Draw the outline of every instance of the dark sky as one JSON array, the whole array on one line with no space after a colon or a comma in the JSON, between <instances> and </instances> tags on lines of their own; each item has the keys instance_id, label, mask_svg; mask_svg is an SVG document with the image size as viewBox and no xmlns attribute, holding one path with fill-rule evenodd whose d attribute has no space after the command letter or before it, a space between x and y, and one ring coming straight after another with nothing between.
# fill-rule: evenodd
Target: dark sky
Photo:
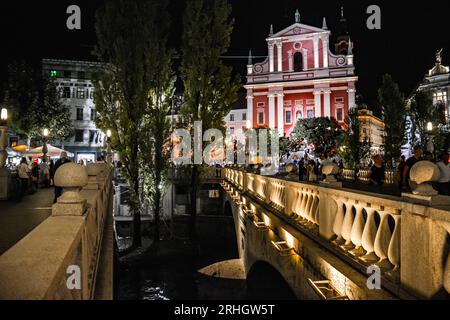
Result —
<instances>
[{"instance_id":1,"label":"dark sky","mask_svg":"<svg viewBox=\"0 0 450 320\"><path fill-rule=\"evenodd\" d=\"M426 71L434 65L435 50L442 47L444 64L450 64L449 27L449 11L445 1L428 0L421 3L410 1L368 1L364 0L352 1L320 1L280 0L272 1L250 0L230 0L233 6L233 16L235 20L235 27L229 55L247 55L250 47L254 55L267 55L267 46L265 41L271 22L276 32L294 23L294 12L297 7L301 14L301 22L320 27L323 15L327 17L328 26L332 33L336 31L341 4L343 4L351 36L355 43L354 49L356 72L359 77L358 90L370 105L375 105L376 93L384 73L390 73L399 84L406 96L423 77ZM104 1L51 0L27 1L0 1L0 50L2 57L0 64L0 87L4 86L6 65L13 60L23 58L37 64L41 58L58 58L88 60L93 58L90 53L95 42L95 11ZM172 0L170 7L173 23L171 43L174 47L178 46L181 30L181 22L185 0ZM69 31L66 27L66 7L71 4L80 5L82 12L82 31ZM374 31L366 29L366 8L373 3L379 5L382 12L382 29ZM246 59L226 59L225 62L233 66L236 73L244 75L246 71Z\"/></svg>"}]
</instances>

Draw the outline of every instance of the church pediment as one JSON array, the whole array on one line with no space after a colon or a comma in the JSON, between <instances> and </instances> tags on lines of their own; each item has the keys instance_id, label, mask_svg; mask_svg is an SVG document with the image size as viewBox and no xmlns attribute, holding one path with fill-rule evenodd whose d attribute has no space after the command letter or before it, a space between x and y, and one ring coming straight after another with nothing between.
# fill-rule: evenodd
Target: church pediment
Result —
<instances>
[{"instance_id":1,"label":"church pediment","mask_svg":"<svg viewBox=\"0 0 450 320\"><path fill-rule=\"evenodd\" d=\"M273 38L286 37L299 35L306 34L310 34L327 31L320 28L299 23L296 23L282 30L271 36L269 36L269 39Z\"/></svg>"}]
</instances>

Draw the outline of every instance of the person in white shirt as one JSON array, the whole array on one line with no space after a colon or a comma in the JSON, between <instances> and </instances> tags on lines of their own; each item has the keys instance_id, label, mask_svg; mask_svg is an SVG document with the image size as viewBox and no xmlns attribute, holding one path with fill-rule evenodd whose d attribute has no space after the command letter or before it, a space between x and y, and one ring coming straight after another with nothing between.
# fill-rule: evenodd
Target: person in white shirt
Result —
<instances>
[{"instance_id":1,"label":"person in white shirt","mask_svg":"<svg viewBox=\"0 0 450 320\"><path fill-rule=\"evenodd\" d=\"M28 166L28 164L26 159L24 156L21 161L18 167L18 174L21 181L21 198L24 196L28 186L28 182L30 178L31 172Z\"/></svg>"},{"instance_id":2,"label":"person in white shirt","mask_svg":"<svg viewBox=\"0 0 450 320\"><path fill-rule=\"evenodd\" d=\"M449 196L450 194L450 171L449 154L447 153L443 153L440 158L442 159L437 164L438 168L439 166L440 173L440 177L437 185L439 193L440 194Z\"/></svg>"}]
</instances>

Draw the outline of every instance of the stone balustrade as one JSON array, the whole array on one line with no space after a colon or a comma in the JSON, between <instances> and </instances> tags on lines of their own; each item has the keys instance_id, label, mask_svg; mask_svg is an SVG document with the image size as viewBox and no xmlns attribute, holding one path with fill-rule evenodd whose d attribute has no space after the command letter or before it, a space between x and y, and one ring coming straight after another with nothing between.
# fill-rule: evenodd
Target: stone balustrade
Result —
<instances>
[{"instance_id":1,"label":"stone balustrade","mask_svg":"<svg viewBox=\"0 0 450 320\"><path fill-rule=\"evenodd\" d=\"M97 278L97 272L102 254L103 237L112 237L112 234L103 235L107 220L112 222L112 179L113 171L107 164L91 164L87 169L74 163L64 164L59 168L55 177L55 184L64 187L64 192L52 209L52 215L6 252L0 258L0 299L31 299L35 300L48 299L93 299L94 295L98 295ZM112 299L112 292L102 292L103 297ZM106 258L112 265L112 252L110 258ZM78 275L81 287L77 287ZM109 276L102 274L102 279Z\"/></svg>"},{"instance_id":2,"label":"stone balustrade","mask_svg":"<svg viewBox=\"0 0 450 320\"><path fill-rule=\"evenodd\" d=\"M357 180L364 183L369 183L370 177L370 170L368 169L360 169L357 174L356 177ZM395 170L393 169L386 169L385 172L384 183L390 185L394 184L395 182ZM354 181L355 179L355 171L356 170L344 168L343 171L342 176L344 180L350 181Z\"/></svg>"},{"instance_id":3,"label":"stone balustrade","mask_svg":"<svg viewBox=\"0 0 450 320\"><path fill-rule=\"evenodd\" d=\"M319 242L361 272L366 273L368 267L374 265L379 267L383 276L382 285L399 297L412 295L417 297L432 298L442 294L449 294L450 260L448 249L450 238L450 207L436 207L411 202L406 198L395 197L326 186L295 182L277 178L262 176L233 169L227 167L223 173L225 189L231 191L235 200L241 202L239 194L249 196L282 219ZM243 211L250 211L244 204Z\"/></svg>"}]
</instances>

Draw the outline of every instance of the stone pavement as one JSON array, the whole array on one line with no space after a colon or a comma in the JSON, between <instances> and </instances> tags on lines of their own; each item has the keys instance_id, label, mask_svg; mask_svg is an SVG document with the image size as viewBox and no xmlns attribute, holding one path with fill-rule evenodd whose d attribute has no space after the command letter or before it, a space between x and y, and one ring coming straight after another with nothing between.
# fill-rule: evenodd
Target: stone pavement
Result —
<instances>
[{"instance_id":1,"label":"stone pavement","mask_svg":"<svg viewBox=\"0 0 450 320\"><path fill-rule=\"evenodd\" d=\"M53 188L48 188L46 189L39 189L35 194L26 196L20 201L0 201L0 256L16 243L24 237L32 230L51 215L51 208L53 200Z\"/></svg>"}]
</instances>

